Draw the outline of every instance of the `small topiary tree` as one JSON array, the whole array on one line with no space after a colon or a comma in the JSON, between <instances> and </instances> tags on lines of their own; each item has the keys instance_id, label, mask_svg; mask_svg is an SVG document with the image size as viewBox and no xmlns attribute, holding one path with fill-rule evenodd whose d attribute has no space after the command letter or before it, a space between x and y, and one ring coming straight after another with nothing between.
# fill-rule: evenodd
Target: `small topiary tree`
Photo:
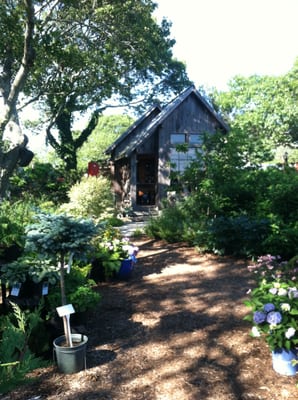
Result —
<instances>
[{"instance_id":1,"label":"small topiary tree","mask_svg":"<svg viewBox=\"0 0 298 400\"><path fill-rule=\"evenodd\" d=\"M26 240L25 249L40 254L49 258L56 264L59 271L60 278L61 300L62 306L67 304L65 285L65 270L67 262L70 269L73 259L83 259L90 248L91 239L97 232L97 227L91 220L81 219L76 219L63 214L39 214L36 216L37 222L27 227L26 232L27 233ZM70 344L70 332L68 326L66 317L63 317L64 331L68 347Z\"/></svg>"}]
</instances>

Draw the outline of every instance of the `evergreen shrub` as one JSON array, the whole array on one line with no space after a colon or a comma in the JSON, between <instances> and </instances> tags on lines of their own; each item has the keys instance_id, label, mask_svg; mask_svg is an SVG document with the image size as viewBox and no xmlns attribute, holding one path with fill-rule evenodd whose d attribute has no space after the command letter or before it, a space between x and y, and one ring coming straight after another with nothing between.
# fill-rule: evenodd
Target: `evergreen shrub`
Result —
<instances>
[{"instance_id":1,"label":"evergreen shrub","mask_svg":"<svg viewBox=\"0 0 298 400\"><path fill-rule=\"evenodd\" d=\"M182 210L179 205L175 205L164 209L160 216L151 218L149 222L145 228L145 233L149 235L154 237L163 239L171 243L182 241L184 229L183 224L184 218Z\"/></svg>"}]
</instances>

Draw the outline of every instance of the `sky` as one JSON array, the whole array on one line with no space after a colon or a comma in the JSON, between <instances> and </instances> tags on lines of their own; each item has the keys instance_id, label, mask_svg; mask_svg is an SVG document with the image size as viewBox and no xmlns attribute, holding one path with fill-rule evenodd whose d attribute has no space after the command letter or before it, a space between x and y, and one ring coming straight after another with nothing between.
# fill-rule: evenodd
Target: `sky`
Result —
<instances>
[{"instance_id":1,"label":"sky","mask_svg":"<svg viewBox=\"0 0 298 400\"><path fill-rule=\"evenodd\" d=\"M215 87L219 90L226 90L228 82L236 75L248 76L255 75L282 75L286 73L293 67L295 60L298 56L298 0L154 0L159 5L155 15L159 22L163 16L172 22L171 35L176 41L173 51L175 57L186 64L189 77L197 87L202 86L208 88Z\"/></svg>"}]
</instances>

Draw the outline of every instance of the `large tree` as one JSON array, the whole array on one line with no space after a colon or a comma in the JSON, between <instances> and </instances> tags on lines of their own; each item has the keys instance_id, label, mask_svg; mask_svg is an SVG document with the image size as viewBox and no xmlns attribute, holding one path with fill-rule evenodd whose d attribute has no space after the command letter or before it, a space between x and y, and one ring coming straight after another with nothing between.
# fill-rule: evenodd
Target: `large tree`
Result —
<instances>
[{"instance_id":1,"label":"large tree","mask_svg":"<svg viewBox=\"0 0 298 400\"><path fill-rule=\"evenodd\" d=\"M70 7L60 8L51 14L51 26L43 35L38 59L42 60L42 65L30 82L30 93L42 100L43 109L50 119L47 129L47 140L66 165L67 169L77 169L77 152L96 126L100 112L110 105L120 104L144 106L153 102L160 93L168 95L178 92L189 83L182 63L174 59L171 50L174 42L170 37L170 24L164 20L160 27L153 18L152 14L156 6L152 1L145 0L111 0L91 2L74 2ZM89 125L78 135L74 133L73 126L75 115L83 113L92 109Z\"/></svg>"},{"instance_id":2,"label":"large tree","mask_svg":"<svg viewBox=\"0 0 298 400\"><path fill-rule=\"evenodd\" d=\"M76 153L95 127L100 113L110 102L114 105L116 101L127 104L135 102L144 105L152 101L160 93L168 95L178 92L189 83L182 63L174 59L171 50L175 42L170 37L170 24L164 20L159 26L152 17L156 4L149 0L80 0L6 0L0 4L0 19L1 31L5 32L5 39L0 42L0 89L5 112L1 118L1 150L2 156L0 160L1 175L9 176L17 161L9 170L2 157L9 159L10 155L3 146L3 137L5 130L9 140L11 130L6 129L13 121L16 125L15 129L22 138L18 116L20 94L25 94L25 100L29 103L37 100L43 112L44 122L47 122L47 139L56 151L59 157L64 160L68 169L76 169ZM73 123L76 116L92 110L89 123L79 136L73 132ZM1 183L1 194L5 192L7 181Z\"/></svg>"},{"instance_id":3,"label":"large tree","mask_svg":"<svg viewBox=\"0 0 298 400\"><path fill-rule=\"evenodd\" d=\"M2 37L0 43L0 135L0 198L4 196L8 183L9 178L20 160L27 144L27 138L22 133L19 121L17 108L19 96L22 91L31 68L34 62L35 56L33 46L34 29L35 25L34 18L35 11L33 1L27 0L20 1L18 5L13 1L6 0L0 3L0 29Z\"/></svg>"},{"instance_id":4,"label":"large tree","mask_svg":"<svg viewBox=\"0 0 298 400\"><path fill-rule=\"evenodd\" d=\"M224 92L216 92L212 95L221 112L226 116L233 131L238 137L241 137L242 145L241 151L247 162L254 164L269 160L278 146L282 146L297 147L298 143L298 58L290 72L282 76L253 76L247 77L237 76L230 82L228 91Z\"/></svg>"}]
</instances>

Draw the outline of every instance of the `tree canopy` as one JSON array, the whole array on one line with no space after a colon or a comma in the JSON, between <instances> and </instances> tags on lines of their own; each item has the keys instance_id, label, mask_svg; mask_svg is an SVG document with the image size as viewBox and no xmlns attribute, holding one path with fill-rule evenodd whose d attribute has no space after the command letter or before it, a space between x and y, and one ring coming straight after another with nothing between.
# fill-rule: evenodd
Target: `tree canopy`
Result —
<instances>
[{"instance_id":1,"label":"tree canopy","mask_svg":"<svg viewBox=\"0 0 298 400\"><path fill-rule=\"evenodd\" d=\"M242 153L247 156L247 161L256 162L268 161L272 156L272 150L274 150L279 146L284 146L297 147L298 143L298 58L290 72L282 76L259 76L255 75L247 78L241 76L237 76L230 82L228 91L224 92L215 92L211 95L221 112L226 116L233 131L241 138L242 144Z\"/></svg>"},{"instance_id":2,"label":"tree canopy","mask_svg":"<svg viewBox=\"0 0 298 400\"><path fill-rule=\"evenodd\" d=\"M98 123L96 127L83 145L78 152L78 169L82 171L86 170L89 161L104 162L108 157L104 153L107 148L133 123L133 119L127 115L103 115L98 119Z\"/></svg>"},{"instance_id":3,"label":"tree canopy","mask_svg":"<svg viewBox=\"0 0 298 400\"><path fill-rule=\"evenodd\" d=\"M172 49L175 42L170 37L170 23L165 20L159 25L152 16L156 4L149 0L83 0L79 2L75 0L6 0L0 4L0 26L5 38L0 44L0 88L3 107L0 124L1 155L0 166L6 175L10 174L2 158L6 153L2 142L5 130L10 140L12 128L8 129L10 123L14 123L14 129L23 140L18 140L18 144L27 142L22 135L18 115L21 96L25 103L38 102L47 127L47 140L69 169L76 168L76 153L95 127L101 111L116 101L126 104L135 102L143 107L152 102L161 93L167 97L177 93L190 83L187 77L184 64L173 58ZM93 113L87 126L79 135L74 135L72 128L76 112L81 114L91 109ZM17 156L12 165L13 170L18 160ZM5 183L1 181L2 195L4 190Z\"/></svg>"}]
</instances>

